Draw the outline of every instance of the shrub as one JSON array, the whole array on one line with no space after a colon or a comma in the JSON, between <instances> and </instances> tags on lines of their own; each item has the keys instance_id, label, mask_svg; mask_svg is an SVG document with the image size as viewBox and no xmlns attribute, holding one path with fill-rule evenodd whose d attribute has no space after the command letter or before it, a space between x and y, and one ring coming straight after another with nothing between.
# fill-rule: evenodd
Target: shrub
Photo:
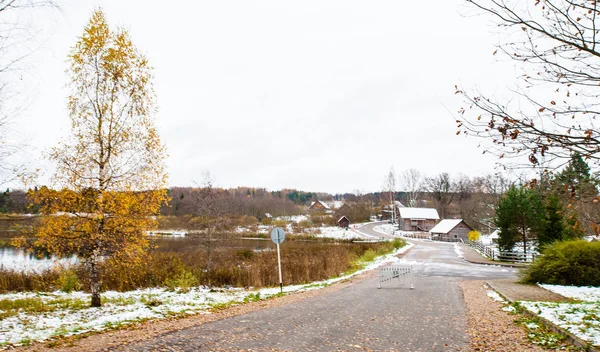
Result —
<instances>
[{"instance_id":1,"label":"shrub","mask_svg":"<svg viewBox=\"0 0 600 352\"><path fill-rule=\"evenodd\" d=\"M406 245L406 241L404 239L396 238L392 243L394 249L398 249L404 247Z\"/></svg>"},{"instance_id":2,"label":"shrub","mask_svg":"<svg viewBox=\"0 0 600 352\"><path fill-rule=\"evenodd\" d=\"M477 241L481 237L481 233L479 231L473 230L468 233L468 237L469 241L473 241L473 242Z\"/></svg>"},{"instance_id":3,"label":"shrub","mask_svg":"<svg viewBox=\"0 0 600 352\"><path fill-rule=\"evenodd\" d=\"M377 252L371 249L367 249L369 250L365 251L361 259L367 262L373 261L377 256Z\"/></svg>"},{"instance_id":4,"label":"shrub","mask_svg":"<svg viewBox=\"0 0 600 352\"><path fill-rule=\"evenodd\" d=\"M600 242L589 242L582 240L577 241L557 242L546 247L543 252L540 258L522 272L522 281L526 283L540 283L562 285L591 286L600 286Z\"/></svg>"},{"instance_id":5,"label":"shrub","mask_svg":"<svg viewBox=\"0 0 600 352\"><path fill-rule=\"evenodd\" d=\"M241 249L237 251L237 254L238 258L243 259L250 259L254 257L255 256L255 252L253 250L249 249Z\"/></svg>"},{"instance_id":6,"label":"shrub","mask_svg":"<svg viewBox=\"0 0 600 352\"><path fill-rule=\"evenodd\" d=\"M66 293L70 293L75 290L79 290L81 287L78 276L74 271L70 269L65 269L67 270L62 271L59 276L56 283L58 288L62 291Z\"/></svg>"},{"instance_id":7,"label":"shrub","mask_svg":"<svg viewBox=\"0 0 600 352\"><path fill-rule=\"evenodd\" d=\"M185 270L173 278L165 280L165 284L169 289L174 290L178 288L183 292L187 292L193 287L198 286L198 279L189 271Z\"/></svg>"}]
</instances>

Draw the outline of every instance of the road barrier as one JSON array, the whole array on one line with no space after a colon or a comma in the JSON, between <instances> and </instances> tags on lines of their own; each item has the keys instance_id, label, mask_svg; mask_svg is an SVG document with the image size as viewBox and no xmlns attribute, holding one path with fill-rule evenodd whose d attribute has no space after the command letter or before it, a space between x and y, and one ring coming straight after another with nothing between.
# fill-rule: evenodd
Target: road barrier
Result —
<instances>
[{"instance_id":1,"label":"road barrier","mask_svg":"<svg viewBox=\"0 0 600 352\"><path fill-rule=\"evenodd\" d=\"M379 268L379 278L378 289L382 289L382 283L397 279L407 281L412 275L412 265L390 265L383 267ZM414 289L414 286L411 281L410 285L410 289Z\"/></svg>"}]
</instances>

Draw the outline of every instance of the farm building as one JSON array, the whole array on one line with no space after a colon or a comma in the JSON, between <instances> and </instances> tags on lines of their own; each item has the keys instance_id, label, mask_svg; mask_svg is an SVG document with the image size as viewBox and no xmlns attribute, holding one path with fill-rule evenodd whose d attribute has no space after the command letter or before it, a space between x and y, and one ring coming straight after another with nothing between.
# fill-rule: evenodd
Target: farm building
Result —
<instances>
[{"instance_id":1,"label":"farm building","mask_svg":"<svg viewBox=\"0 0 600 352\"><path fill-rule=\"evenodd\" d=\"M434 208L414 208L404 207L398 209L399 229L405 231L428 231L434 227L439 219L438 211Z\"/></svg>"},{"instance_id":2,"label":"farm building","mask_svg":"<svg viewBox=\"0 0 600 352\"><path fill-rule=\"evenodd\" d=\"M468 233L474 229L470 226L461 219L445 219L440 221L436 226L429 231L433 238L438 238L442 240L447 240L451 241L456 240L468 241Z\"/></svg>"},{"instance_id":3,"label":"farm building","mask_svg":"<svg viewBox=\"0 0 600 352\"><path fill-rule=\"evenodd\" d=\"M310 211L320 211L325 212L331 210L329 206L325 203L319 200L316 201L311 203L311 204L308 209Z\"/></svg>"},{"instance_id":4,"label":"farm building","mask_svg":"<svg viewBox=\"0 0 600 352\"><path fill-rule=\"evenodd\" d=\"M345 216L342 216L337 222L339 227L346 228L348 228L350 224L350 220Z\"/></svg>"}]
</instances>

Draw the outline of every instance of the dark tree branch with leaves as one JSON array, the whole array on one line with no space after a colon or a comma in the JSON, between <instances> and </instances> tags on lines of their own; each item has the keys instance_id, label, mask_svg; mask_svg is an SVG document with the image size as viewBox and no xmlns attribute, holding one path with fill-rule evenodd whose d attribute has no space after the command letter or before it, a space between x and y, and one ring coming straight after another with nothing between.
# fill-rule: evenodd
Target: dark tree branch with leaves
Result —
<instances>
[{"instance_id":1,"label":"dark tree branch with leaves","mask_svg":"<svg viewBox=\"0 0 600 352\"><path fill-rule=\"evenodd\" d=\"M484 14L491 15L510 39L500 45L498 51L516 61L521 62L524 72L517 80L517 87L511 91L514 97L504 102L478 91L469 91L457 86L456 93L464 96L465 104L459 111L460 116L457 120L459 133L481 137L491 141L493 146L485 150L495 153L501 158L513 158L509 164L513 166L523 166L523 156L530 164L551 167L560 167L568 162L572 154L577 153L597 167L600 163L600 132L597 119L600 112L600 21L600 7L597 1L540 0L532 1L500 0L466 0Z\"/></svg>"}]
</instances>

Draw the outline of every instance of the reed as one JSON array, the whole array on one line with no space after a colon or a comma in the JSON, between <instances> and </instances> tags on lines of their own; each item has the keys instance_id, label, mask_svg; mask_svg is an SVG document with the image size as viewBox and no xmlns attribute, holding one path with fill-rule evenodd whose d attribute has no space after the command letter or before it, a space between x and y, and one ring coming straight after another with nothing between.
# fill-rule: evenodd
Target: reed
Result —
<instances>
[{"instance_id":1,"label":"reed","mask_svg":"<svg viewBox=\"0 0 600 352\"><path fill-rule=\"evenodd\" d=\"M275 251L267 250L256 252L252 250L226 247L218 247L213 249L209 268L207 254L203 247L199 246L185 251L150 251L138 265L110 259L102 263L102 290L126 291L141 288L162 286L173 287L190 287L200 285L223 287L265 287L278 285L277 256ZM401 247L404 242L362 243L353 243L345 241L290 241L283 244L281 254L283 278L284 284L303 284L332 278L362 268L366 262L373 260L376 256L391 252L395 248ZM39 273L25 273L0 269L0 292L68 290L74 287L80 287L85 290L89 285L89 277L81 264L70 268L57 268Z\"/></svg>"}]
</instances>

